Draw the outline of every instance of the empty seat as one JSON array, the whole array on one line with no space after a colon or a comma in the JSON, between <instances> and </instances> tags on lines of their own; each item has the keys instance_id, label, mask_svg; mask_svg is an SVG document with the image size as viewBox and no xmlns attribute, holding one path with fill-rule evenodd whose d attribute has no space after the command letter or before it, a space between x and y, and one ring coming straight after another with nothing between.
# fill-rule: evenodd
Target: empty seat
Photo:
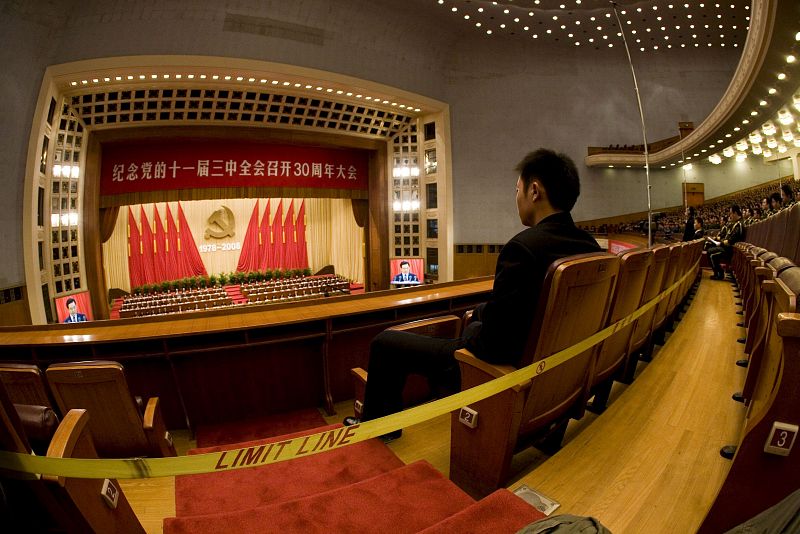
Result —
<instances>
[{"instance_id":1,"label":"empty seat","mask_svg":"<svg viewBox=\"0 0 800 534\"><path fill-rule=\"evenodd\" d=\"M176 455L172 440L164 424L157 397L149 399L143 414L139 410L136 402L129 390L122 365L112 361L93 361L53 364L46 371L46 376L56 402L63 414L74 408L89 410L91 431L99 456L104 457L127 457L144 456L159 457Z\"/></svg>"},{"instance_id":2,"label":"empty seat","mask_svg":"<svg viewBox=\"0 0 800 534\"><path fill-rule=\"evenodd\" d=\"M0 379L5 387L11 402L17 404L35 405L52 407L52 402L48 396L40 368L36 365L28 364L2 363L0 367Z\"/></svg>"}]
</instances>

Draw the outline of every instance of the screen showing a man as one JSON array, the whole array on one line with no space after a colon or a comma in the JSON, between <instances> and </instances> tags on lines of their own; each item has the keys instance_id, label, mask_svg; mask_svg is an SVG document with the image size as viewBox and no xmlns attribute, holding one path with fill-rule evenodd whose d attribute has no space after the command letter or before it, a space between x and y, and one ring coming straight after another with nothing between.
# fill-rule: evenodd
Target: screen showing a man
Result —
<instances>
[{"instance_id":1,"label":"screen showing a man","mask_svg":"<svg viewBox=\"0 0 800 534\"><path fill-rule=\"evenodd\" d=\"M392 283L396 285L416 285L420 283L419 279L417 275L411 271L410 262L403 260L400 264L400 272L393 277Z\"/></svg>"},{"instance_id":2,"label":"screen showing a man","mask_svg":"<svg viewBox=\"0 0 800 534\"><path fill-rule=\"evenodd\" d=\"M67 316L63 322L68 323L87 322L87 318L86 315L77 311L77 304L75 298L69 298L66 302L66 306L69 312Z\"/></svg>"}]
</instances>

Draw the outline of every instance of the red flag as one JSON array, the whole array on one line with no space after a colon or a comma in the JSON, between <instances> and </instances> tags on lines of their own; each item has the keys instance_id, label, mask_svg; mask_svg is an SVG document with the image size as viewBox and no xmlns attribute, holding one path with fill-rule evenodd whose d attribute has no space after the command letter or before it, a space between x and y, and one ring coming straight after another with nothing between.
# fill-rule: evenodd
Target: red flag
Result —
<instances>
[{"instance_id":1,"label":"red flag","mask_svg":"<svg viewBox=\"0 0 800 534\"><path fill-rule=\"evenodd\" d=\"M284 245L282 221L282 199L278 205L272 224L272 240L273 262L272 267L275 269L284 269Z\"/></svg>"},{"instance_id":2,"label":"red flag","mask_svg":"<svg viewBox=\"0 0 800 534\"><path fill-rule=\"evenodd\" d=\"M142 259L144 278L145 283L152 284L157 281L154 266L154 238L151 227L143 206L140 206L141 242Z\"/></svg>"},{"instance_id":3,"label":"red flag","mask_svg":"<svg viewBox=\"0 0 800 534\"><path fill-rule=\"evenodd\" d=\"M145 284L143 271L141 249L141 241L140 232L130 207L129 208L127 233L128 235L128 254L129 276L131 289Z\"/></svg>"},{"instance_id":4,"label":"red flag","mask_svg":"<svg viewBox=\"0 0 800 534\"><path fill-rule=\"evenodd\" d=\"M176 280L186 276L181 267L179 247L179 235L168 203L166 206L167 229L166 258L166 268L168 280Z\"/></svg>"},{"instance_id":5,"label":"red flag","mask_svg":"<svg viewBox=\"0 0 800 534\"><path fill-rule=\"evenodd\" d=\"M178 208L179 226L181 242L181 254L182 260L189 276L206 275L207 272L200 256L190 229L184 215L180 202Z\"/></svg>"},{"instance_id":6,"label":"red flag","mask_svg":"<svg viewBox=\"0 0 800 534\"><path fill-rule=\"evenodd\" d=\"M306 232L305 217L305 201L303 200L299 209L296 224L296 248L298 256L298 268L305 269L309 267L305 230Z\"/></svg>"},{"instance_id":7,"label":"red flag","mask_svg":"<svg viewBox=\"0 0 800 534\"><path fill-rule=\"evenodd\" d=\"M288 208L286 217L283 225L285 240L285 255L284 264L287 269L296 269L298 261L297 257L295 235L294 212L294 203L292 199Z\"/></svg>"},{"instance_id":8,"label":"red flag","mask_svg":"<svg viewBox=\"0 0 800 534\"><path fill-rule=\"evenodd\" d=\"M270 201L268 198L266 205L261 221L259 232L261 240L261 245L260 249L261 255L259 264L259 268L263 270L271 268L273 261L273 248L271 244L270 208Z\"/></svg>"},{"instance_id":9,"label":"red flag","mask_svg":"<svg viewBox=\"0 0 800 534\"><path fill-rule=\"evenodd\" d=\"M167 242L165 230L155 203L153 207L154 211L155 240L154 253L154 269L157 281L170 280L167 264L166 254Z\"/></svg>"},{"instance_id":10,"label":"red flag","mask_svg":"<svg viewBox=\"0 0 800 534\"><path fill-rule=\"evenodd\" d=\"M259 201L257 200L250 218L236 270L240 272L246 272L258 270L260 261L259 226L258 218L259 214Z\"/></svg>"}]
</instances>

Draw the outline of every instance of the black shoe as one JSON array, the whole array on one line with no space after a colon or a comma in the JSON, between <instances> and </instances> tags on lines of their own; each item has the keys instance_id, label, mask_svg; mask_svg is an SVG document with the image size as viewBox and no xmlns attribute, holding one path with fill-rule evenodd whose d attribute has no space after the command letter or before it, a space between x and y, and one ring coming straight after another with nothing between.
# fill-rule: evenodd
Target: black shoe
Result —
<instances>
[{"instance_id":1,"label":"black shoe","mask_svg":"<svg viewBox=\"0 0 800 534\"><path fill-rule=\"evenodd\" d=\"M384 444L390 443L402 437L402 430L398 430L393 432L391 432L378 437Z\"/></svg>"},{"instance_id":2,"label":"black shoe","mask_svg":"<svg viewBox=\"0 0 800 534\"><path fill-rule=\"evenodd\" d=\"M737 338L737 342L743 344L747 343L746 342L746 338Z\"/></svg>"},{"instance_id":3,"label":"black shoe","mask_svg":"<svg viewBox=\"0 0 800 534\"><path fill-rule=\"evenodd\" d=\"M344 426L350 426L357 425L361 423L361 419L351 416L349 416L344 418L343 423Z\"/></svg>"},{"instance_id":4,"label":"black shoe","mask_svg":"<svg viewBox=\"0 0 800 534\"><path fill-rule=\"evenodd\" d=\"M724 279L723 276L715 274L712 274L710 277L711 280L722 280Z\"/></svg>"},{"instance_id":5,"label":"black shoe","mask_svg":"<svg viewBox=\"0 0 800 534\"><path fill-rule=\"evenodd\" d=\"M735 312L737 313L735 314L739 315L743 315L743 310L740 310Z\"/></svg>"},{"instance_id":6,"label":"black shoe","mask_svg":"<svg viewBox=\"0 0 800 534\"><path fill-rule=\"evenodd\" d=\"M737 402L744 403L744 398L742 392L737 392L732 395L732 399Z\"/></svg>"},{"instance_id":7,"label":"black shoe","mask_svg":"<svg viewBox=\"0 0 800 534\"><path fill-rule=\"evenodd\" d=\"M720 454L724 459L732 460L735 454L737 449L737 445L726 445L720 449Z\"/></svg>"},{"instance_id":8,"label":"black shoe","mask_svg":"<svg viewBox=\"0 0 800 534\"><path fill-rule=\"evenodd\" d=\"M749 360L745 359L741 359L736 361L736 365L740 367L747 368L749 364Z\"/></svg>"},{"instance_id":9,"label":"black shoe","mask_svg":"<svg viewBox=\"0 0 800 534\"><path fill-rule=\"evenodd\" d=\"M746 325L742 322L740 322L735 326L739 327L743 327Z\"/></svg>"}]
</instances>

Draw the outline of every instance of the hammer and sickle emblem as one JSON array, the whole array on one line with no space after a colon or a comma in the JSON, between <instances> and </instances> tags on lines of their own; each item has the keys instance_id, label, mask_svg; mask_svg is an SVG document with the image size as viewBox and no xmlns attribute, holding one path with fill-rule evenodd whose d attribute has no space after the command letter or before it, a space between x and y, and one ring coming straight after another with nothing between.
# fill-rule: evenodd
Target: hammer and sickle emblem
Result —
<instances>
[{"instance_id":1,"label":"hammer and sickle emblem","mask_svg":"<svg viewBox=\"0 0 800 534\"><path fill-rule=\"evenodd\" d=\"M539 363L536 369L536 375L538 375L544 372L546 365L544 361L543 361Z\"/></svg>"},{"instance_id":2,"label":"hammer and sickle emblem","mask_svg":"<svg viewBox=\"0 0 800 534\"><path fill-rule=\"evenodd\" d=\"M233 213L228 207L224 206L213 212L207 221L208 226L205 231L205 239L212 237L218 239L235 236L235 221Z\"/></svg>"}]
</instances>

